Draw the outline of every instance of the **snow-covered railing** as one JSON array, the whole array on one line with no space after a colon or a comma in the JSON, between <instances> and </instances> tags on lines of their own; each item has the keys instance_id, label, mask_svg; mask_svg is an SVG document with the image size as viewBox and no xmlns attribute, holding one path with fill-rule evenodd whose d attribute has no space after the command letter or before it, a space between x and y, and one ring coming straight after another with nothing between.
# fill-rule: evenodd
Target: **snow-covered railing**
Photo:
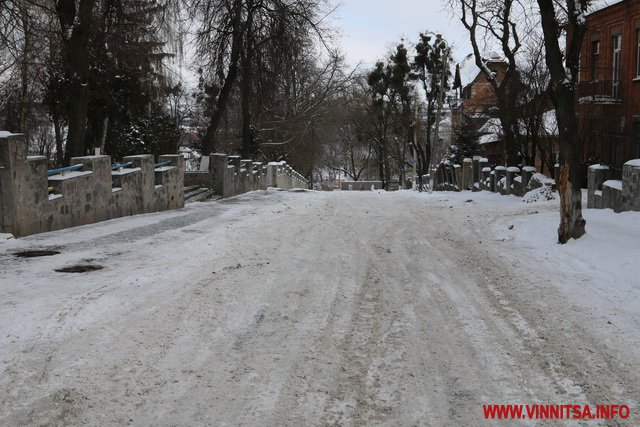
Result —
<instances>
[{"instance_id":1,"label":"snow-covered railing","mask_svg":"<svg viewBox=\"0 0 640 427\"><path fill-rule=\"evenodd\" d=\"M382 181L342 181L341 184L341 190L346 191L363 191L380 190L384 187Z\"/></svg>"},{"instance_id":2,"label":"snow-covered railing","mask_svg":"<svg viewBox=\"0 0 640 427\"><path fill-rule=\"evenodd\" d=\"M513 194L521 197L529 190L543 186L552 187L556 182L536 173L535 167L526 166L521 169L517 167L496 166L492 169L489 165L488 159L477 156L472 159L465 158L462 165L445 162L440 164L436 171L435 190L444 191L456 191L467 190L478 191L482 190L496 192L506 195Z\"/></svg>"},{"instance_id":3,"label":"snow-covered railing","mask_svg":"<svg viewBox=\"0 0 640 427\"><path fill-rule=\"evenodd\" d=\"M272 162L265 165L261 162L255 162L250 159L243 159L239 156L231 156L219 153L215 153L208 156L203 156L201 171L185 172L185 186L198 185L213 189L219 195L224 198L256 190L263 190L269 187L275 187L287 189L298 187L306 188L308 184L306 179L285 162Z\"/></svg>"},{"instance_id":4,"label":"snow-covered railing","mask_svg":"<svg viewBox=\"0 0 640 427\"><path fill-rule=\"evenodd\" d=\"M126 156L121 164L113 166L109 156L91 156L71 158L72 166L51 171L47 171L47 158L43 156L26 157L27 147L23 136L0 131L0 232L13 234L17 237L86 224L129 215L184 207L184 158L179 155L164 155L158 160L166 166L156 168L153 155Z\"/></svg>"},{"instance_id":5,"label":"snow-covered railing","mask_svg":"<svg viewBox=\"0 0 640 427\"><path fill-rule=\"evenodd\" d=\"M579 103L602 103L606 104L622 102L622 95L625 94L625 89L621 80L599 80L595 81L584 81L577 83L576 89Z\"/></svg>"}]
</instances>

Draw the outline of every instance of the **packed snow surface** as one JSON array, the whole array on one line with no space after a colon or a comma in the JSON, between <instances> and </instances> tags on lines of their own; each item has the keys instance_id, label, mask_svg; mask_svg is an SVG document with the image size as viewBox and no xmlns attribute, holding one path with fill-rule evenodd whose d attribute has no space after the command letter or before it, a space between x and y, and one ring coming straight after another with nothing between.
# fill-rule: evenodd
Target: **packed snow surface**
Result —
<instances>
[{"instance_id":1,"label":"packed snow surface","mask_svg":"<svg viewBox=\"0 0 640 427\"><path fill-rule=\"evenodd\" d=\"M401 425L468 426L485 425L481 406L486 403L629 404L633 415L615 425L637 425L640 384L640 284L637 266L640 255L640 213L613 214L611 210L585 210L587 235L564 245L557 245L558 201L523 204L520 198L489 193L345 192L293 192L268 190L215 202L194 203L181 210L137 216L18 239L0 239L0 425ZM14 254L28 250L58 251L57 255L21 259ZM69 266L104 267L95 271L73 274L54 271ZM562 425L580 426L575 420L563 420ZM537 420L523 420L522 425L538 425Z\"/></svg>"}]
</instances>

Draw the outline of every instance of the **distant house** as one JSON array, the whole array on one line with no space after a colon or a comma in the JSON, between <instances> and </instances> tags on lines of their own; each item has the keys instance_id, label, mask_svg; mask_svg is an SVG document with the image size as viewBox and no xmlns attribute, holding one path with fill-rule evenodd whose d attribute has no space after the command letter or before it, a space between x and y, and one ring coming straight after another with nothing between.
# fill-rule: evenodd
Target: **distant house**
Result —
<instances>
[{"instance_id":1,"label":"distant house","mask_svg":"<svg viewBox=\"0 0 640 427\"><path fill-rule=\"evenodd\" d=\"M467 57L464 62L466 62L461 68L461 72L466 69L468 73L463 79L463 86L461 96L462 107L465 113L473 115L491 115L491 111L495 109L497 104L497 98L491 85L485 76L475 64L473 57ZM504 77L507 66L503 59L493 53L492 56L487 62L487 67L496 74L496 79L499 83ZM465 83L464 79L468 79Z\"/></svg>"},{"instance_id":2,"label":"distant house","mask_svg":"<svg viewBox=\"0 0 640 427\"><path fill-rule=\"evenodd\" d=\"M466 115L472 118L480 135L479 142L483 149L482 155L486 157L492 165L506 165L506 148L501 123L497 115L497 98L491 84L475 64L473 55L469 55L460 65L460 76L463 87L460 98L452 103L454 129L460 125L462 116ZM523 143L527 145L529 154L534 152L536 170L551 174L555 160L555 153L557 153L557 126L552 105L548 103L546 112L538 120L537 134L532 136L530 127L525 126L524 120L520 120L520 133ZM487 62L487 67L495 73L497 81L501 82L505 75L507 68L507 63L495 53Z\"/></svg>"},{"instance_id":3,"label":"distant house","mask_svg":"<svg viewBox=\"0 0 640 427\"><path fill-rule=\"evenodd\" d=\"M585 161L589 163L601 163L609 165L615 174L620 175L623 164L630 159L640 158L640 0L624 0L592 12L586 19L587 31L582 48L579 82L577 90L580 130L584 143Z\"/></svg>"},{"instance_id":4,"label":"distant house","mask_svg":"<svg viewBox=\"0 0 640 427\"><path fill-rule=\"evenodd\" d=\"M454 130L461 125L463 115L470 117L481 135L480 142L483 147L483 155L487 157L492 164L502 164L504 160L504 146L500 130L496 131L494 124L499 125L499 120L494 118L497 105L497 98L491 84L476 65L473 55L468 55L460 64L460 74L462 86L460 96L452 102L452 126ZM504 78L507 64L497 55L493 54L487 62L489 69L496 73L496 78L499 82Z\"/></svg>"}]
</instances>

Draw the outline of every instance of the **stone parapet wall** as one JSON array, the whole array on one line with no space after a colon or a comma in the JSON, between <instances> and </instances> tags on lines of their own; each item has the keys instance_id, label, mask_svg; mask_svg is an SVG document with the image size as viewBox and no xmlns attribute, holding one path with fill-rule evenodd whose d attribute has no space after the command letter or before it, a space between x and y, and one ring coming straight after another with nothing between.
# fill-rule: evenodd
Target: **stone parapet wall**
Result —
<instances>
[{"instance_id":1,"label":"stone parapet wall","mask_svg":"<svg viewBox=\"0 0 640 427\"><path fill-rule=\"evenodd\" d=\"M115 171L111 170L112 162L109 156L91 156L71 158L71 165L83 165L79 170L47 176L47 158L40 156L26 157L26 145L23 136L1 132L0 137L0 230L18 237L102 221L125 216L184 207L184 158L179 155L165 155L159 157L159 162L171 162L167 165L155 167L153 155L130 156L123 159L123 164L131 161L131 165Z\"/></svg>"},{"instance_id":2,"label":"stone parapet wall","mask_svg":"<svg viewBox=\"0 0 640 427\"><path fill-rule=\"evenodd\" d=\"M493 169L488 166L488 159L475 157L472 159L464 158L463 165L443 163L438 166L435 176L436 180L433 187L437 191L457 191L468 190L477 191L481 190L494 192L498 192L504 195L514 195L522 197L529 191L543 185L553 185L552 180L546 179L545 183L533 178L536 173L535 167L526 166L521 169L517 167L511 167L497 166Z\"/></svg>"},{"instance_id":3,"label":"stone parapet wall","mask_svg":"<svg viewBox=\"0 0 640 427\"><path fill-rule=\"evenodd\" d=\"M342 181L341 184L341 190L350 191L360 191L381 190L382 188L382 181Z\"/></svg>"},{"instance_id":4,"label":"stone parapet wall","mask_svg":"<svg viewBox=\"0 0 640 427\"><path fill-rule=\"evenodd\" d=\"M308 187L308 181L285 162L272 162L265 165L260 162L256 162L250 159L243 159L239 156L232 156L220 153L215 153L208 156L202 156L201 171L185 172L185 185L200 185L214 190L219 196L226 198L252 191L264 190L268 187L275 187L287 189Z\"/></svg>"},{"instance_id":5,"label":"stone parapet wall","mask_svg":"<svg viewBox=\"0 0 640 427\"><path fill-rule=\"evenodd\" d=\"M616 212L631 211L640 211L640 160L629 160L623 165L622 176L622 180L613 180L609 179L611 175L609 167L604 165L593 165L589 167L588 174L588 207L591 208L603 209L610 208Z\"/></svg>"}]
</instances>

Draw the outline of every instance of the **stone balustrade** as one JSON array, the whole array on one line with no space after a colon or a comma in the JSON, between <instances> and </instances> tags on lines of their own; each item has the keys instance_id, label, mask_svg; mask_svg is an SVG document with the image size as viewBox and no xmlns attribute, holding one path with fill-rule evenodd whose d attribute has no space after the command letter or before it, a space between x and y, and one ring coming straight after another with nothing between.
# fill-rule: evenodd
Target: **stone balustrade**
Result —
<instances>
[{"instance_id":1,"label":"stone balustrade","mask_svg":"<svg viewBox=\"0 0 640 427\"><path fill-rule=\"evenodd\" d=\"M640 160L637 159L626 162L623 166L622 175L622 180L615 180L611 179L611 171L608 166L596 164L589 167L588 174L587 207L597 209L610 208L617 212L630 211L640 211Z\"/></svg>"},{"instance_id":2,"label":"stone balustrade","mask_svg":"<svg viewBox=\"0 0 640 427\"><path fill-rule=\"evenodd\" d=\"M124 216L180 208L184 206L184 158L179 155L160 155L158 161L171 163L156 168L153 155L127 156L123 161L132 165L112 172L112 158L102 155L71 158L71 165L83 165L79 170L48 175L47 157L41 156L27 156L27 146L22 135L0 132L0 231L10 233L17 237L103 221Z\"/></svg>"},{"instance_id":3,"label":"stone balustrade","mask_svg":"<svg viewBox=\"0 0 640 427\"><path fill-rule=\"evenodd\" d=\"M284 189L301 188L308 188L308 181L285 162L271 162L265 165L260 162L256 162L250 159L243 159L239 156L228 155L219 153L215 153L208 156L202 156L200 171L193 171L185 172L185 186L198 185L213 189L219 195L224 198L230 197L252 191L264 190L268 187L275 187Z\"/></svg>"},{"instance_id":4,"label":"stone balustrade","mask_svg":"<svg viewBox=\"0 0 640 427\"><path fill-rule=\"evenodd\" d=\"M435 175L437 179L435 185L435 191L455 191L468 190L477 191L481 190L495 192L505 195L511 195L521 196L533 189L545 185L553 185L553 181L541 175L536 179L532 179L536 174L536 169L528 165L522 168L498 166L491 168L487 159L476 156L472 159L465 158L462 165L447 163L440 164Z\"/></svg>"}]
</instances>

